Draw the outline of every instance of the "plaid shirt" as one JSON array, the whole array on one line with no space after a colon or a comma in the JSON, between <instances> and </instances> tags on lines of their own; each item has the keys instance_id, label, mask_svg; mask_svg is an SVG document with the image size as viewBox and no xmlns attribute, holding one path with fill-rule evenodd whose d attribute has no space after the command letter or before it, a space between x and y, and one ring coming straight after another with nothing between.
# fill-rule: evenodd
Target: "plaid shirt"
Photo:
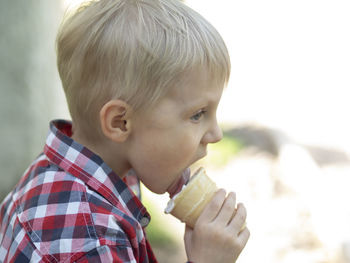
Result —
<instances>
[{"instance_id":1,"label":"plaid shirt","mask_svg":"<svg viewBox=\"0 0 350 263\"><path fill-rule=\"evenodd\" d=\"M27 170L15 188L5 199L0 207L0 262L128 262L157 262L145 236L144 227L150 222L150 216L138 198L127 185L105 164L101 158L70 138L72 134L71 123L64 121L55 121L50 124L50 130L43 153L39 156Z\"/></svg>"}]
</instances>

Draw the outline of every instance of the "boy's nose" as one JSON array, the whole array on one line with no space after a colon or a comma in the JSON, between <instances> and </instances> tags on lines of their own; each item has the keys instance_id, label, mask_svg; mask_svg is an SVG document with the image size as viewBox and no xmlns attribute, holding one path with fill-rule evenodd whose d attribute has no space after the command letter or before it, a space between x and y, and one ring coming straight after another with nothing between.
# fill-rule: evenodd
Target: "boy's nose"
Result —
<instances>
[{"instance_id":1,"label":"boy's nose","mask_svg":"<svg viewBox=\"0 0 350 263\"><path fill-rule=\"evenodd\" d=\"M215 121L214 125L212 125L211 129L206 133L203 139L203 143L207 144L210 143L215 143L220 141L223 137L223 133L221 129L218 125L217 121Z\"/></svg>"}]
</instances>

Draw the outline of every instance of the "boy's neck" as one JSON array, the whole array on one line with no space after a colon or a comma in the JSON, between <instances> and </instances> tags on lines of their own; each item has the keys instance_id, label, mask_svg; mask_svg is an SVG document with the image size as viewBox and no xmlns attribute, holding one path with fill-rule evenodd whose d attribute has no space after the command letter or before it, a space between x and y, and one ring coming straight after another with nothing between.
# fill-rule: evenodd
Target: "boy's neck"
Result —
<instances>
[{"instance_id":1,"label":"boy's neck","mask_svg":"<svg viewBox=\"0 0 350 263\"><path fill-rule=\"evenodd\" d=\"M84 136L79 136L79 133L75 131L72 135L72 139L90 150L94 153L101 157L106 164L122 179L131 168L125 160L124 162L124 155L121 155L124 151L120 149L122 145L117 145L113 142L102 139L93 142L84 138Z\"/></svg>"}]
</instances>

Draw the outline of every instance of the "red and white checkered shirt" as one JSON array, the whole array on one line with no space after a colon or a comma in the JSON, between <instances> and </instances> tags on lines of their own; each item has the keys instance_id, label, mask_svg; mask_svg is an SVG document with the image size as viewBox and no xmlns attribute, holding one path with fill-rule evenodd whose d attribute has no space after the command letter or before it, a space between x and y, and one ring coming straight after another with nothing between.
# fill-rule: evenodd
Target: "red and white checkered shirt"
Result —
<instances>
[{"instance_id":1,"label":"red and white checkered shirt","mask_svg":"<svg viewBox=\"0 0 350 263\"><path fill-rule=\"evenodd\" d=\"M139 262L157 262L145 236L144 227L150 222L150 216L138 198L122 179L112 171L101 158L80 144L71 139L72 131L71 123L66 121L53 121L50 125L50 132L47 138L43 153L37 158L27 170L13 191L5 198L0 207L0 262Z\"/></svg>"}]
</instances>

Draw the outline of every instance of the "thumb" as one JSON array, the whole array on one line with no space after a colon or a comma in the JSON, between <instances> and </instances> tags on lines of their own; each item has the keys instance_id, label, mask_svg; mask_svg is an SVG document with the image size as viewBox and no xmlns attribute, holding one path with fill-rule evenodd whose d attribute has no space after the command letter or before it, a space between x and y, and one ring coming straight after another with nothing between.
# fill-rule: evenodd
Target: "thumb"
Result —
<instances>
[{"instance_id":1,"label":"thumb","mask_svg":"<svg viewBox=\"0 0 350 263\"><path fill-rule=\"evenodd\" d=\"M192 237L193 229L187 225L185 225L185 229L184 238L185 245L188 244L192 243L191 242Z\"/></svg>"},{"instance_id":2,"label":"thumb","mask_svg":"<svg viewBox=\"0 0 350 263\"><path fill-rule=\"evenodd\" d=\"M187 257L189 257L189 255L192 250L191 243L192 243L191 240L192 242L193 229L190 227L186 225L185 229L184 238L185 252L186 250Z\"/></svg>"}]
</instances>

